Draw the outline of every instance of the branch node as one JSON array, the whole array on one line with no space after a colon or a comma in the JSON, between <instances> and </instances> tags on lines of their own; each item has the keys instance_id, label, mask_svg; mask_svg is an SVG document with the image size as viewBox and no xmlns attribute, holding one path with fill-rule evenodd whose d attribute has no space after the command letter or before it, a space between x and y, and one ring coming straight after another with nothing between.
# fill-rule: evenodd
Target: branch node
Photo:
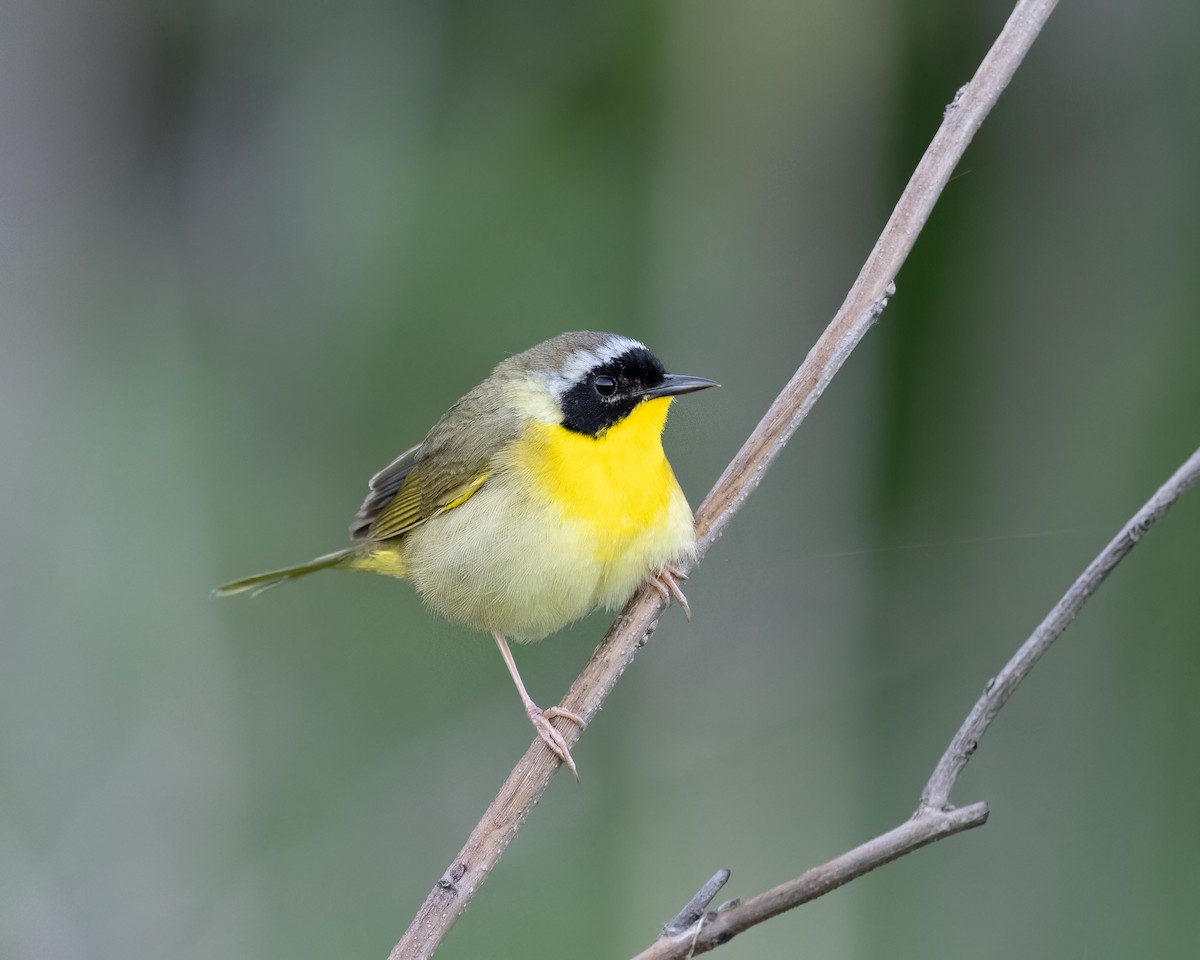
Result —
<instances>
[{"instance_id":1,"label":"branch node","mask_svg":"<svg viewBox=\"0 0 1200 960\"><path fill-rule=\"evenodd\" d=\"M663 927L660 938L679 936L689 930L699 921L708 916L705 912L708 905L732 875L729 869L722 868L713 875L686 904L679 914ZM712 913L709 919L715 918L716 914ZM720 909L725 909L727 905L723 905Z\"/></svg>"},{"instance_id":2,"label":"branch node","mask_svg":"<svg viewBox=\"0 0 1200 960\"><path fill-rule=\"evenodd\" d=\"M454 893L458 893L457 883L465 874L467 870L467 864L463 861L456 861L446 873L437 882L437 886L442 889L447 890Z\"/></svg>"},{"instance_id":3,"label":"branch node","mask_svg":"<svg viewBox=\"0 0 1200 960\"><path fill-rule=\"evenodd\" d=\"M873 301L870 307L870 314L872 321L876 321L880 317L887 306L890 297L895 295L896 291L894 280L888 283L885 289L885 295Z\"/></svg>"},{"instance_id":4,"label":"branch node","mask_svg":"<svg viewBox=\"0 0 1200 960\"><path fill-rule=\"evenodd\" d=\"M946 105L944 115L947 115L959 106L967 91L969 83L959 88L956 92L951 102Z\"/></svg>"}]
</instances>

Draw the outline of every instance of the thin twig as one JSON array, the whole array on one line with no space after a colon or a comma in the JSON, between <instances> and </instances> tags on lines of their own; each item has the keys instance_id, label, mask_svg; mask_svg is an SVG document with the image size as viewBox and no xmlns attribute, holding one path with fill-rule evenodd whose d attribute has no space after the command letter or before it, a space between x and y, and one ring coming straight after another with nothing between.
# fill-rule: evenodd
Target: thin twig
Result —
<instances>
[{"instance_id":1,"label":"thin twig","mask_svg":"<svg viewBox=\"0 0 1200 960\"><path fill-rule=\"evenodd\" d=\"M992 721L1020 683L1050 646L1071 622L1085 603L1112 571L1179 496L1195 484L1200 473L1200 449L1198 449L1128 522L1083 572L995 678L989 681L983 693L945 751L922 793L920 810L931 808L948 808L951 789Z\"/></svg>"},{"instance_id":2,"label":"thin twig","mask_svg":"<svg viewBox=\"0 0 1200 960\"><path fill-rule=\"evenodd\" d=\"M633 960L682 960L720 946L742 931L821 896L871 870L927 844L984 823L989 815L985 802L958 809L948 803L949 794L988 725L1047 648L1059 636L1103 581L1170 506L1200 479L1200 449L1196 450L1141 508L1083 572L989 686L951 742L923 792L916 812L908 822L803 875L721 911L699 917L690 930L671 928Z\"/></svg>"},{"instance_id":3,"label":"thin twig","mask_svg":"<svg viewBox=\"0 0 1200 960\"><path fill-rule=\"evenodd\" d=\"M632 960L678 960L714 949L748 928L819 897L882 865L933 842L983 824L988 816L987 804L979 803L949 811L931 811L926 815L912 819L848 852L785 883L715 913L706 914L698 933L687 931L674 938L661 938Z\"/></svg>"},{"instance_id":4,"label":"thin twig","mask_svg":"<svg viewBox=\"0 0 1200 960\"><path fill-rule=\"evenodd\" d=\"M1012 14L970 82L959 90L946 109L943 121L915 170L840 310L697 512L696 522L703 550L722 533L741 502L750 493L851 352L876 319L894 291L891 283L906 259L961 156L1018 67L1058 0L1018 0Z\"/></svg>"},{"instance_id":5,"label":"thin twig","mask_svg":"<svg viewBox=\"0 0 1200 960\"><path fill-rule=\"evenodd\" d=\"M718 538L866 332L875 323L894 290L892 283L965 149L1015 71L1057 0L1021 0L971 82L957 94L840 310L697 511L698 560ZM526 751L441 879L436 883L388 960L428 959L491 870L543 792L559 762L538 739ZM655 629L662 602L652 588L641 589L628 603L560 705L590 721L638 649ZM579 728L565 721L559 727L569 747L578 738Z\"/></svg>"}]
</instances>

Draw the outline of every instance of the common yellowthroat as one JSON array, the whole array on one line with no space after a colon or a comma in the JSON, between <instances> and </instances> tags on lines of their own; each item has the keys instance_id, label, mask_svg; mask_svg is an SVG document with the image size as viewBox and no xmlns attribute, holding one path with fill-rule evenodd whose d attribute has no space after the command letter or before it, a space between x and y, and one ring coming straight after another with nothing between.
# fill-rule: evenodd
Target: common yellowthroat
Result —
<instances>
[{"instance_id":1,"label":"common yellowthroat","mask_svg":"<svg viewBox=\"0 0 1200 960\"><path fill-rule=\"evenodd\" d=\"M410 580L429 605L449 619L492 634L539 737L575 773L566 741L550 722L557 715L581 725L583 719L557 706L543 711L528 696L507 642L539 640L600 606L618 607L648 578L668 603L673 595L690 616L678 566L695 555L693 516L662 449L661 435L672 397L717 385L709 379L670 374L641 342L612 333L565 333L499 363L488 378L461 398L440 418L421 443L404 452L370 480L370 490L349 529L356 544L298 565L252 576L218 587L217 596L260 590L325 568L366 570Z\"/></svg>"}]
</instances>

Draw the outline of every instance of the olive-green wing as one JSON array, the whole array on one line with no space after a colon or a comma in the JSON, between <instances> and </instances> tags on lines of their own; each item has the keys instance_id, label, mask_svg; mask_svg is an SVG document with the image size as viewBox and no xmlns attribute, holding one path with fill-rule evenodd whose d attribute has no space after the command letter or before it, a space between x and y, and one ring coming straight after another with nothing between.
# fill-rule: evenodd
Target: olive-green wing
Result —
<instances>
[{"instance_id":1,"label":"olive-green wing","mask_svg":"<svg viewBox=\"0 0 1200 960\"><path fill-rule=\"evenodd\" d=\"M400 489L371 525L368 535L374 540L384 540L400 536L426 520L464 503L481 488L491 475L484 464L478 464L475 469L457 477L428 477L419 464L410 472Z\"/></svg>"},{"instance_id":2,"label":"olive-green wing","mask_svg":"<svg viewBox=\"0 0 1200 960\"><path fill-rule=\"evenodd\" d=\"M393 499L399 491L418 460L422 448L420 443L402 453L390 464L371 477L369 484L369 493L359 509L350 527L351 536L355 539L362 539L368 536L373 523Z\"/></svg>"},{"instance_id":3,"label":"olive-green wing","mask_svg":"<svg viewBox=\"0 0 1200 960\"><path fill-rule=\"evenodd\" d=\"M462 504L481 488L491 474L487 462L483 460L466 467L444 464L443 458L435 457L422 461L419 446L408 450L370 480L371 491L359 511L351 528L352 537L359 539L384 540L400 536L432 517Z\"/></svg>"},{"instance_id":4,"label":"olive-green wing","mask_svg":"<svg viewBox=\"0 0 1200 960\"><path fill-rule=\"evenodd\" d=\"M350 528L355 539L383 540L400 536L418 524L468 501L488 480L496 466L498 453L521 434L525 419L520 404L513 401L502 382L496 382L495 374L458 400L434 426L421 444L406 451L371 479L369 493Z\"/></svg>"}]
</instances>

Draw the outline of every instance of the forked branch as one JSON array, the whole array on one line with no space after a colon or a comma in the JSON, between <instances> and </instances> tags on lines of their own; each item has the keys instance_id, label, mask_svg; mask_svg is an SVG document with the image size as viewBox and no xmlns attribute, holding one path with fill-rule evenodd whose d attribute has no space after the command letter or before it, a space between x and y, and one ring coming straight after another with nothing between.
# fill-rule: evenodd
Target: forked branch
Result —
<instances>
[{"instance_id":1,"label":"forked branch","mask_svg":"<svg viewBox=\"0 0 1200 960\"><path fill-rule=\"evenodd\" d=\"M1139 510L1082 573L985 690L951 742L922 793L916 812L903 824L830 861L768 891L699 916L687 930L669 925L660 938L633 960L684 960L722 945L742 931L821 896L874 869L930 843L985 823L989 812L984 802L957 809L949 804L949 794L988 726L1035 663L1072 621L1088 599L1169 507L1200 478L1200 449L1196 450Z\"/></svg>"}]
</instances>

